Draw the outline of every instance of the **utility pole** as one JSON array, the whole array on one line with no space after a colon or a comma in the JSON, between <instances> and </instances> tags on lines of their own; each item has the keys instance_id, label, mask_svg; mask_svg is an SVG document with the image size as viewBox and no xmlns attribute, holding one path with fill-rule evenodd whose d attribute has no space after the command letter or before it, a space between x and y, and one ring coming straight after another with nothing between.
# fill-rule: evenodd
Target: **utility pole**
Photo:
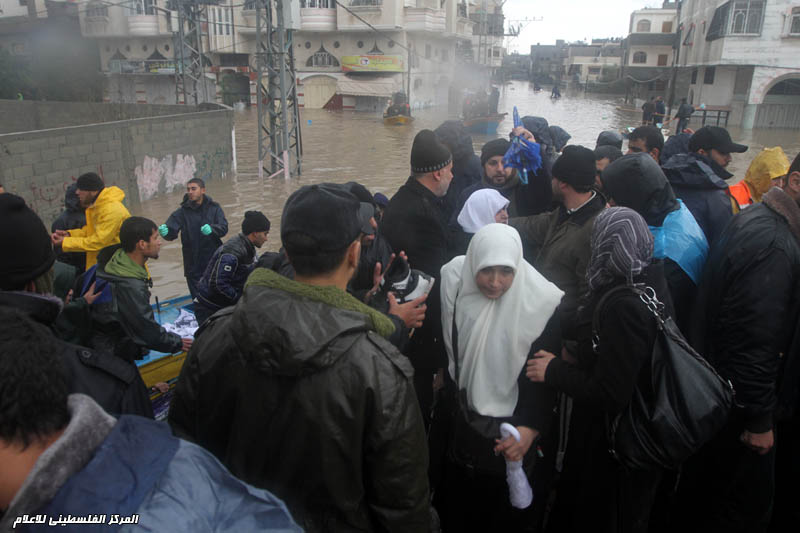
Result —
<instances>
[{"instance_id":1,"label":"utility pole","mask_svg":"<svg viewBox=\"0 0 800 533\"><path fill-rule=\"evenodd\" d=\"M674 103L676 88L678 68L678 63L680 55L681 41L682 34L680 22L682 1L678 0L677 4L676 27L676 38L674 47L675 53L674 51L672 74L670 85L670 90L668 115L671 115Z\"/></svg>"},{"instance_id":2,"label":"utility pole","mask_svg":"<svg viewBox=\"0 0 800 533\"><path fill-rule=\"evenodd\" d=\"M268 171L268 177L274 177L282 173L287 180L294 174L301 175L302 142L297 101L296 80L294 64L292 30L285 27L285 9L291 9L290 0L255 0L256 20L257 104L258 108L259 176L263 177L264 170Z\"/></svg>"},{"instance_id":3,"label":"utility pole","mask_svg":"<svg viewBox=\"0 0 800 533\"><path fill-rule=\"evenodd\" d=\"M204 65L202 34L201 28L203 21L207 20L207 5L200 0L177 0L178 14L177 50L178 60L176 72L176 103L192 104L198 105L207 99ZM211 0L205 0L209 3L215 3Z\"/></svg>"}]
</instances>

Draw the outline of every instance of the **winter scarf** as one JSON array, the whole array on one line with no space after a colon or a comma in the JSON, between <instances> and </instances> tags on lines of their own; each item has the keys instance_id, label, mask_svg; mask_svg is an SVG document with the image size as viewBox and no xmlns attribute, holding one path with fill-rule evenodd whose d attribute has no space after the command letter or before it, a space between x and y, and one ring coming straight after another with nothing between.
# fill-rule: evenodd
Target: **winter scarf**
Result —
<instances>
[{"instance_id":1,"label":"winter scarf","mask_svg":"<svg viewBox=\"0 0 800 533\"><path fill-rule=\"evenodd\" d=\"M105 272L119 277L139 279L146 281L150 278L147 271L144 267L137 264L126 254L122 248L118 248L114 254L105 266Z\"/></svg>"}]
</instances>

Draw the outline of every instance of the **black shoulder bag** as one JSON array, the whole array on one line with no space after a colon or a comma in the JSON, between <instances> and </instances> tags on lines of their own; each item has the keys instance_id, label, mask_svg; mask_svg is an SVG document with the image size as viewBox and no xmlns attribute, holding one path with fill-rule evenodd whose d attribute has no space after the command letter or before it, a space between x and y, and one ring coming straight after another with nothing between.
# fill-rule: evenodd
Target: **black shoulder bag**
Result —
<instances>
[{"instance_id":1,"label":"black shoulder bag","mask_svg":"<svg viewBox=\"0 0 800 533\"><path fill-rule=\"evenodd\" d=\"M611 453L624 466L634 469L676 469L724 426L734 402L734 391L730 382L722 378L707 361L688 344L671 317L665 315L663 305L658 301L654 289L642 285L616 287L601 298L593 314L593 342L596 353L600 341L598 326L603 306L611 295L630 290L636 294L655 318L658 330L650 362L650 376L653 395L644 395L637 385L627 407L613 418L607 418L607 430Z\"/></svg>"}]
</instances>

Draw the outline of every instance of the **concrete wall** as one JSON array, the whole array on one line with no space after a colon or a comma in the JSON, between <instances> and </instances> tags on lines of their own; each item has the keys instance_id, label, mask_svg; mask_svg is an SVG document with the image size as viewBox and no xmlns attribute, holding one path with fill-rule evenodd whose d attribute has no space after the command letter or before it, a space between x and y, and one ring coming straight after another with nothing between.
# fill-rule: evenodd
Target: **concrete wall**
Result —
<instances>
[{"instance_id":1,"label":"concrete wall","mask_svg":"<svg viewBox=\"0 0 800 533\"><path fill-rule=\"evenodd\" d=\"M41 217L48 227L62 210L65 190L80 174L91 171L99 173L108 185L116 185L126 192L126 204L132 206L168 189L183 185L194 176L209 180L224 177L232 165L232 143L233 113L229 109L119 121L97 124L0 135L0 181L7 191L22 196Z\"/></svg>"},{"instance_id":2,"label":"concrete wall","mask_svg":"<svg viewBox=\"0 0 800 533\"><path fill-rule=\"evenodd\" d=\"M34 101L0 100L0 134L66 127L164 115L173 115L193 112L198 110L193 106L173 105L144 105L79 102L56 102Z\"/></svg>"},{"instance_id":3,"label":"concrete wall","mask_svg":"<svg viewBox=\"0 0 800 533\"><path fill-rule=\"evenodd\" d=\"M633 67L658 67L667 68L672 66L673 60L673 51L671 47L667 46L639 45L631 45L628 52L627 65ZM645 63L634 63L633 60L634 54L641 51L647 55ZM667 60L666 65L658 65L658 55L667 55Z\"/></svg>"}]
</instances>

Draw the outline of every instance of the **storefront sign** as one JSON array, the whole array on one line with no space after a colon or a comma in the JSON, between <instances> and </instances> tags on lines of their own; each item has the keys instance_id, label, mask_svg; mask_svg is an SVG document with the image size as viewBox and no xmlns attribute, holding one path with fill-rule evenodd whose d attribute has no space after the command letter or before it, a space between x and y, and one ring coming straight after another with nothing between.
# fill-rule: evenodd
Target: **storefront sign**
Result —
<instances>
[{"instance_id":1,"label":"storefront sign","mask_svg":"<svg viewBox=\"0 0 800 533\"><path fill-rule=\"evenodd\" d=\"M342 70L345 72L405 72L403 56L371 55L360 55L358 56L343 56L341 59Z\"/></svg>"}]
</instances>

